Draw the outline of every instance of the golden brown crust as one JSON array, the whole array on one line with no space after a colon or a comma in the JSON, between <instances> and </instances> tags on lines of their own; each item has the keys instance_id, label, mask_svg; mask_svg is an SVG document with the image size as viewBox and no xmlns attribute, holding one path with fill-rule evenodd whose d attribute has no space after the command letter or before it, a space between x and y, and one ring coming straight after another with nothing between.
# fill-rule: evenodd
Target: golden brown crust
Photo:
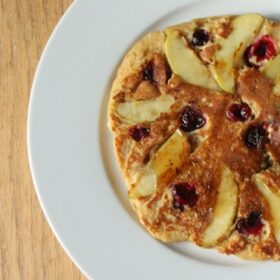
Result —
<instances>
[{"instance_id":1,"label":"golden brown crust","mask_svg":"<svg viewBox=\"0 0 280 280\"><path fill-rule=\"evenodd\" d=\"M181 131L188 147L186 155L181 166L175 170L168 169L157 182L155 193L138 197L129 197L130 202L141 222L151 235L165 242L173 242L190 240L203 247L203 235L213 220L214 211L222 178L222 173L225 166L234 174L234 179L238 185L238 208L232 225L227 235L221 237L214 246L221 252L227 254L234 254L246 259L272 260L280 260L280 247L275 236L269 203L256 186L253 175L262 174L274 184L266 183L271 190L278 192L275 186L280 186L280 97L273 93L273 82L262 73L262 69L252 68L242 65L237 69L238 74L236 90L233 94L218 92L188 83L174 73L172 74L165 55L164 46L166 37L165 32L152 32L140 39L125 56L118 70L116 78L112 86L109 107L109 126L115 136L115 151L124 177L128 183L128 190L133 189L143 175L155 154L179 128L182 111L186 106L192 106L200 110L206 118L206 126L190 133ZM176 30L190 42L194 29L203 28L212 35L208 46L192 49L206 66L213 63L213 56L220 47L216 42L217 38L227 39L232 32L231 21L235 16L226 16L195 20L167 28L170 30ZM173 101L168 111L161 112L153 121L133 122L126 121L117 111L118 106L129 102L154 101L163 96L171 96ZM184 209L174 208L171 186L186 182L195 185L199 198L195 206ZM269 126L269 140L261 149L250 149L244 143L244 136L249 126L261 123ZM261 213L263 227L260 236L247 236L238 232L236 228L238 221L249 216L253 212ZM226 116L229 106L234 103L246 102L252 109L252 117L247 122L231 122ZM280 48L280 28L278 24L266 19L259 34L272 34ZM137 141L131 136L131 132L138 124L149 131L149 136Z\"/></svg>"}]
</instances>

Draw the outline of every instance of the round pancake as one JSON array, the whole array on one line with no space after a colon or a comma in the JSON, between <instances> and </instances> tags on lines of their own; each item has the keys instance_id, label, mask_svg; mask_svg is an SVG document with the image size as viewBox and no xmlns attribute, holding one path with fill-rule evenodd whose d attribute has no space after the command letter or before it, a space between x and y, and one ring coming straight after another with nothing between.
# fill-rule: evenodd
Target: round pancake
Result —
<instances>
[{"instance_id":1,"label":"round pancake","mask_svg":"<svg viewBox=\"0 0 280 280\"><path fill-rule=\"evenodd\" d=\"M199 19L167 28L163 31L149 33L139 40L128 52L120 65L111 90L108 114L109 126L115 137L114 143L116 154L123 176L127 183L129 200L140 221L152 236L165 242L191 241L205 248L215 247L222 253L236 255L246 259L269 260L280 260L280 217L276 214L280 207L280 147L280 54L280 25L259 15L249 14L240 16L227 16Z\"/></svg>"}]
</instances>

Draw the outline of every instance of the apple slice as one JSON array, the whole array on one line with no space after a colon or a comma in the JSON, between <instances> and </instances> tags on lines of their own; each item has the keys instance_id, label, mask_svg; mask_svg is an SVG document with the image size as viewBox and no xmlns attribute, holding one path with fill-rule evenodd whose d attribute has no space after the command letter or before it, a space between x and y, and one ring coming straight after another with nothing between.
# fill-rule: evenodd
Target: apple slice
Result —
<instances>
[{"instance_id":1,"label":"apple slice","mask_svg":"<svg viewBox=\"0 0 280 280\"><path fill-rule=\"evenodd\" d=\"M269 205L272 218L272 221L271 221L277 241L280 243L280 215L279 217L280 209L280 192L273 191L268 185L269 183L263 174L258 174L254 177L254 181L258 189L262 194L265 198ZM277 189L277 186L275 186L275 189Z\"/></svg>"},{"instance_id":2,"label":"apple slice","mask_svg":"<svg viewBox=\"0 0 280 280\"><path fill-rule=\"evenodd\" d=\"M238 187L233 174L227 167L224 167L222 174L221 182L218 189L218 193L215 207L213 213L213 217L212 221L208 227L205 231L203 235L202 244L206 247L211 247L215 246L215 245L229 234L236 214L238 203Z\"/></svg>"},{"instance_id":3,"label":"apple slice","mask_svg":"<svg viewBox=\"0 0 280 280\"><path fill-rule=\"evenodd\" d=\"M234 18L231 23L232 32L230 34L226 39L222 38L218 39L217 42L220 46L220 48L215 54L215 62L211 68L214 76L220 87L228 93L232 93L234 89L235 85L235 68L241 61L244 52L246 48L256 36L262 25L264 19L261 15L255 14L245 14Z\"/></svg>"},{"instance_id":4,"label":"apple slice","mask_svg":"<svg viewBox=\"0 0 280 280\"><path fill-rule=\"evenodd\" d=\"M263 70L263 71L266 76L274 81L276 80L279 75L280 77L280 54L278 54L271 60L265 66Z\"/></svg>"},{"instance_id":5,"label":"apple slice","mask_svg":"<svg viewBox=\"0 0 280 280\"><path fill-rule=\"evenodd\" d=\"M274 93L279 95L280 93L280 54L278 54L269 62L267 63L263 69L263 73L264 73L266 77L270 78L273 82L274 83L273 92Z\"/></svg>"},{"instance_id":6,"label":"apple slice","mask_svg":"<svg viewBox=\"0 0 280 280\"><path fill-rule=\"evenodd\" d=\"M280 95L280 75L275 79L274 84L272 91L275 95Z\"/></svg>"},{"instance_id":7,"label":"apple slice","mask_svg":"<svg viewBox=\"0 0 280 280\"><path fill-rule=\"evenodd\" d=\"M216 90L220 90L216 82L211 73L208 69L197 56L193 50L189 48L186 41L184 37L182 37L178 31L171 29L167 29L166 32L167 37L165 44L165 53L169 64L173 72L178 75L184 80L189 83L211 89Z\"/></svg>"},{"instance_id":8,"label":"apple slice","mask_svg":"<svg viewBox=\"0 0 280 280\"><path fill-rule=\"evenodd\" d=\"M132 123L151 122L155 120L159 117L161 113L169 112L169 110L174 101L173 97L170 95L162 95L153 99L147 100L135 101L131 101L123 103L117 105L116 111L123 121L132 124Z\"/></svg>"},{"instance_id":9,"label":"apple slice","mask_svg":"<svg viewBox=\"0 0 280 280\"><path fill-rule=\"evenodd\" d=\"M173 176L178 168L179 168L187 157L190 152L190 147L185 136L183 136L180 130L176 130L176 131L159 149L154 155L149 163L146 168L143 175L141 176L139 180L132 188L129 192L129 198L135 198L152 195L156 190L157 183L161 180L166 179L163 175L165 175L167 171L169 172L168 176Z\"/></svg>"}]
</instances>

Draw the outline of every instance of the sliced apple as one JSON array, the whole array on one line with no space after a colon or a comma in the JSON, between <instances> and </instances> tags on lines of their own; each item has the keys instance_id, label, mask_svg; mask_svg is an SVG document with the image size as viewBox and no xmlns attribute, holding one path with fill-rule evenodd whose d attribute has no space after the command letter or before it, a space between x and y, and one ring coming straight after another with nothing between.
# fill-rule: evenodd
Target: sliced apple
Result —
<instances>
[{"instance_id":1,"label":"sliced apple","mask_svg":"<svg viewBox=\"0 0 280 280\"><path fill-rule=\"evenodd\" d=\"M166 32L167 37L165 44L165 51L168 62L173 72L178 75L184 80L188 83L204 87L215 90L220 90L220 89L216 82L211 73L208 69L197 56L193 50L189 47L184 37L182 37L178 31L171 29L167 29Z\"/></svg>"},{"instance_id":2,"label":"sliced apple","mask_svg":"<svg viewBox=\"0 0 280 280\"><path fill-rule=\"evenodd\" d=\"M233 174L227 167L224 167L222 174L221 182L219 186L218 191L215 208L214 208L212 221L208 227L204 232L202 242L205 247L212 247L216 245L220 241L228 235L233 224L234 218L235 218L238 204L238 187Z\"/></svg>"},{"instance_id":3,"label":"sliced apple","mask_svg":"<svg viewBox=\"0 0 280 280\"><path fill-rule=\"evenodd\" d=\"M171 106L174 102L173 96L169 95L162 95L153 99L147 100L135 101L131 101L123 103L117 105L116 112L120 116L122 120L128 123L138 123L147 121L151 122L158 118L162 112L163 113L168 112Z\"/></svg>"},{"instance_id":4,"label":"sliced apple","mask_svg":"<svg viewBox=\"0 0 280 280\"><path fill-rule=\"evenodd\" d=\"M280 243L280 192L277 192L273 191L269 186L268 188L268 183L267 178L266 178L261 174L257 174L254 178L255 183L257 187L262 194L265 198L269 205L271 213L272 219L272 224L277 241Z\"/></svg>"},{"instance_id":5,"label":"sliced apple","mask_svg":"<svg viewBox=\"0 0 280 280\"><path fill-rule=\"evenodd\" d=\"M253 40L260 29L265 19L260 15L256 14L247 14L238 16L232 20L231 25L232 31L227 38L221 38L216 41L220 45L220 49L215 53L215 62L211 68L214 76L220 87L225 91L229 93L233 92L235 85L235 67L240 63L243 54L246 48Z\"/></svg>"},{"instance_id":6,"label":"sliced apple","mask_svg":"<svg viewBox=\"0 0 280 280\"><path fill-rule=\"evenodd\" d=\"M280 54L278 54L271 60L266 64L263 70L263 71L266 76L274 81L279 75L280 77Z\"/></svg>"},{"instance_id":7,"label":"sliced apple","mask_svg":"<svg viewBox=\"0 0 280 280\"><path fill-rule=\"evenodd\" d=\"M163 178L166 171L169 171L169 176L174 175L177 168L179 168L187 157L190 151L190 147L186 139L178 129L160 148L154 155L149 163L146 168L144 173L137 183L135 184L129 192L129 198L136 198L144 196L152 195L156 190L157 183Z\"/></svg>"},{"instance_id":8,"label":"sliced apple","mask_svg":"<svg viewBox=\"0 0 280 280\"><path fill-rule=\"evenodd\" d=\"M264 73L266 77L270 78L274 83L273 93L280 94L280 54L277 54L272 60L267 63L263 69L263 73Z\"/></svg>"},{"instance_id":9,"label":"sliced apple","mask_svg":"<svg viewBox=\"0 0 280 280\"><path fill-rule=\"evenodd\" d=\"M274 85L272 91L275 95L280 95L280 74L274 81Z\"/></svg>"}]
</instances>

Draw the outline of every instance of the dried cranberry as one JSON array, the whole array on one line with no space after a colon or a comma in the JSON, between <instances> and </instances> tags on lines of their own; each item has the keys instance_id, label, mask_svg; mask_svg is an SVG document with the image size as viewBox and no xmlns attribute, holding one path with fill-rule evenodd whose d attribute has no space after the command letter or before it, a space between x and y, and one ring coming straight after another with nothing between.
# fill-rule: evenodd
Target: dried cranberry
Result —
<instances>
[{"instance_id":1,"label":"dried cranberry","mask_svg":"<svg viewBox=\"0 0 280 280\"><path fill-rule=\"evenodd\" d=\"M190 106L186 106L183 110L183 111L180 117L180 121L181 125L180 124L180 129L186 132L190 132L197 129L201 128L205 125L206 121L206 120L202 113L199 109L193 108Z\"/></svg>"},{"instance_id":2,"label":"dried cranberry","mask_svg":"<svg viewBox=\"0 0 280 280\"><path fill-rule=\"evenodd\" d=\"M255 235L255 236L260 234L263 227L263 224L261 220L261 216L259 212L251 212L247 218L243 218L239 220L236 226L237 231L241 234L248 235Z\"/></svg>"},{"instance_id":3,"label":"dried cranberry","mask_svg":"<svg viewBox=\"0 0 280 280\"><path fill-rule=\"evenodd\" d=\"M208 32L206 30L202 29L198 29L194 31L192 38L191 44L194 46L203 46L209 41L209 37L210 37Z\"/></svg>"},{"instance_id":4,"label":"dried cranberry","mask_svg":"<svg viewBox=\"0 0 280 280\"><path fill-rule=\"evenodd\" d=\"M249 126L245 133L244 138L245 144L250 148L259 148L264 145L267 141L268 136L267 133L266 126L265 124L262 124L258 125L253 125Z\"/></svg>"},{"instance_id":5,"label":"dried cranberry","mask_svg":"<svg viewBox=\"0 0 280 280\"><path fill-rule=\"evenodd\" d=\"M130 128L128 133L134 140L138 142L147 137L150 135L150 128L139 126L141 125L137 125L135 126Z\"/></svg>"},{"instance_id":6,"label":"dried cranberry","mask_svg":"<svg viewBox=\"0 0 280 280\"><path fill-rule=\"evenodd\" d=\"M248 47L247 47L243 55L243 58L245 63L248 67L252 67L254 66L250 61L250 56L251 46L250 46Z\"/></svg>"},{"instance_id":7,"label":"dried cranberry","mask_svg":"<svg viewBox=\"0 0 280 280\"><path fill-rule=\"evenodd\" d=\"M262 62L266 59L270 59L274 56L276 55L276 45L273 38L269 35L264 35L246 49L244 55L244 59L246 64L250 67L254 66L257 67L261 66Z\"/></svg>"},{"instance_id":8,"label":"dried cranberry","mask_svg":"<svg viewBox=\"0 0 280 280\"><path fill-rule=\"evenodd\" d=\"M248 104L244 103L240 103L242 104L233 104L231 105L226 113L227 118L231 121L234 122L235 122L239 121L244 122L249 119L249 118L251 115L251 109Z\"/></svg>"},{"instance_id":9,"label":"dried cranberry","mask_svg":"<svg viewBox=\"0 0 280 280\"><path fill-rule=\"evenodd\" d=\"M176 209L184 210L184 205L187 205L192 208L193 207L194 207L197 202L198 198L198 196L194 187L194 186L191 185L187 183L178 183L180 184L176 184L172 185L173 203L173 207Z\"/></svg>"},{"instance_id":10,"label":"dried cranberry","mask_svg":"<svg viewBox=\"0 0 280 280\"><path fill-rule=\"evenodd\" d=\"M151 61L146 67L143 72L143 79L149 81L149 82L153 82L154 81L153 74L153 65Z\"/></svg>"}]
</instances>

